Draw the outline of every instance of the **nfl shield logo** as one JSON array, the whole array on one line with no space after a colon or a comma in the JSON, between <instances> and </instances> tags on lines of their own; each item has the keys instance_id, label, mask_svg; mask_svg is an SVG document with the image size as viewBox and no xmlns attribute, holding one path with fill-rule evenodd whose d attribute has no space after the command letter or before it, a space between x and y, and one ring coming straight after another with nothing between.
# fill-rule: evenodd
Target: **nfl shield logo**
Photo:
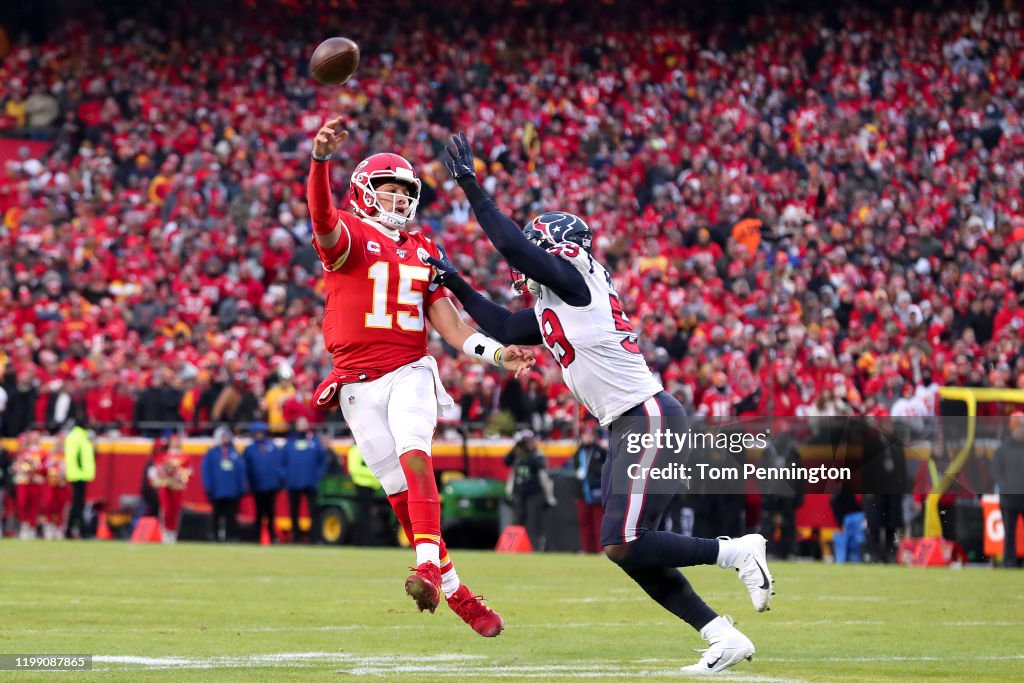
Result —
<instances>
[{"instance_id":1,"label":"nfl shield logo","mask_svg":"<svg viewBox=\"0 0 1024 683\"><path fill-rule=\"evenodd\" d=\"M408 251L401 249L396 249L396 251L399 257L404 259L407 255Z\"/></svg>"}]
</instances>

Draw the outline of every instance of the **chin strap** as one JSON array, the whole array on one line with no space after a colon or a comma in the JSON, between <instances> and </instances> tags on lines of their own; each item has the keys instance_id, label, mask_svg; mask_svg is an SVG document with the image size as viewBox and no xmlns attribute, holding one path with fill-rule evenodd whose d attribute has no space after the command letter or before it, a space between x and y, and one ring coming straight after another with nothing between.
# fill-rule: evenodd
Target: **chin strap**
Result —
<instances>
[{"instance_id":1,"label":"chin strap","mask_svg":"<svg viewBox=\"0 0 1024 683\"><path fill-rule=\"evenodd\" d=\"M408 223L408 219L392 212L392 213L383 214L381 215L393 216L392 221L396 223L400 221L401 225L393 226L383 222L380 217L376 218L375 220L387 229L400 230Z\"/></svg>"},{"instance_id":2,"label":"chin strap","mask_svg":"<svg viewBox=\"0 0 1024 683\"><path fill-rule=\"evenodd\" d=\"M401 232L400 230L381 223L377 217L370 217L360 210L357 210L356 213L359 217L373 226L380 232L386 236L394 240L398 240L400 236Z\"/></svg>"}]
</instances>

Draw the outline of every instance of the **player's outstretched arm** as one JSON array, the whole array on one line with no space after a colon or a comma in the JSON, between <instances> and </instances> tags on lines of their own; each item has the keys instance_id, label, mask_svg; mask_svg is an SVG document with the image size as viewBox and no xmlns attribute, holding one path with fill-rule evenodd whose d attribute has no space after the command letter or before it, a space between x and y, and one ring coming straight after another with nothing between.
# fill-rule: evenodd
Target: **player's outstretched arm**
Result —
<instances>
[{"instance_id":1,"label":"player's outstretched arm","mask_svg":"<svg viewBox=\"0 0 1024 683\"><path fill-rule=\"evenodd\" d=\"M532 350L515 345L504 346L499 342L479 332L464 322L449 299L445 297L437 299L430 307L427 314L431 323L447 342L456 348L461 348L468 355L478 358L498 367L503 367L514 372L516 377L524 376L534 366L536 359Z\"/></svg>"},{"instance_id":2,"label":"player's outstretched arm","mask_svg":"<svg viewBox=\"0 0 1024 683\"><path fill-rule=\"evenodd\" d=\"M344 239L349 239L348 233L340 219L340 211L333 205L331 192L328 160L348 136L348 131L343 128L341 118L337 117L328 121L323 125L314 138L310 171L307 183L307 200L315 238L321 248L344 252L348 248L347 244L338 244Z\"/></svg>"},{"instance_id":3,"label":"player's outstretched arm","mask_svg":"<svg viewBox=\"0 0 1024 683\"><path fill-rule=\"evenodd\" d=\"M541 345L542 341L539 325L533 311L528 309L513 312L491 301L475 290L461 275L442 247L439 246L440 258L431 257L426 260L437 270L433 282L445 287L457 297L467 311L486 333L505 344Z\"/></svg>"},{"instance_id":4,"label":"player's outstretched arm","mask_svg":"<svg viewBox=\"0 0 1024 683\"><path fill-rule=\"evenodd\" d=\"M449 158L445 162L447 168L464 192L481 226L494 246L506 259L508 263L528 277L552 289L558 296L571 305L583 306L589 304L590 293L582 274L569 263L526 239L520 226L502 212L479 184L475 175L473 155L464 133L452 137L452 144L446 148Z\"/></svg>"}]
</instances>

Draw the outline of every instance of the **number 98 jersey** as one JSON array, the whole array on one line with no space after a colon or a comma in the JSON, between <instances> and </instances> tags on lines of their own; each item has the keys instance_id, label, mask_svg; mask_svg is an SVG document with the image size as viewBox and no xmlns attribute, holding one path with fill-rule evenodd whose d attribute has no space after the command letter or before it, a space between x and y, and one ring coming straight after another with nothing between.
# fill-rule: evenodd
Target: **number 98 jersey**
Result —
<instances>
[{"instance_id":1,"label":"number 98 jersey","mask_svg":"<svg viewBox=\"0 0 1024 683\"><path fill-rule=\"evenodd\" d=\"M563 380L576 397L597 418L602 426L607 426L630 408L642 403L663 389L661 383L655 379L640 352L635 332L611 283L611 275L583 249L567 241L548 250L568 261L583 275L591 294L590 304L583 307L570 306L548 287L541 285L534 309L545 345L562 368Z\"/></svg>"}]
</instances>

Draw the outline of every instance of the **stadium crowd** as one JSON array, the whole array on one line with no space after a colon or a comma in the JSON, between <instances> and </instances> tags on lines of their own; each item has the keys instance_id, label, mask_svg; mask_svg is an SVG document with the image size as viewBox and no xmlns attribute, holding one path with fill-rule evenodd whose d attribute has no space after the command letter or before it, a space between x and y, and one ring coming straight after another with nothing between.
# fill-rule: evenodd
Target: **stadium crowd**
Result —
<instances>
[{"instance_id":1,"label":"stadium crowd","mask_svg":"<svg viewBox=\"0 0 1024 683\"><path fill-rule=\"evenodd\" d=\"M353 135L331 167L336 197L343 197L354 164L371 152L393 150L409 158L425 182L418 222L448 249L470 280L514 307L506 271L439 161L450 132L465 130L476 147L485 186L521 223L544 208L582 214L598 236L594 255L608 264L647 358L668 388L695 412L792 415L901 414L932 410L938 385L1024 387L1024 265L1022 28L1020 11L991 4L933 3L916 7L842 6L761 11L742 4L695 8L676 3L487 3L462 16L458 3L327 4L294 1L248 4L238 13L187 3L147 3L53 23L34 41L7 27L11 41L0 67L0 130L4 137L48 143L40 154L27 141L0 167L0 435L17 436L36 423L55 430L78 404L95 426L131 433L175 421L244 423L264 417L278 434L300 415L318 421L308 397L330 365L318 328L323 291L306 209L305 182L312 135L330 113L346 115ZM563 435L576 423L576 407L549 357L522 383L469 362L435 340L430 344L466 422L528 422L536 431ZM316 86L305 62L316 42L333 33L349 34L364 50L357 77L341 89Z\"/></svg>"}]
</instances>

